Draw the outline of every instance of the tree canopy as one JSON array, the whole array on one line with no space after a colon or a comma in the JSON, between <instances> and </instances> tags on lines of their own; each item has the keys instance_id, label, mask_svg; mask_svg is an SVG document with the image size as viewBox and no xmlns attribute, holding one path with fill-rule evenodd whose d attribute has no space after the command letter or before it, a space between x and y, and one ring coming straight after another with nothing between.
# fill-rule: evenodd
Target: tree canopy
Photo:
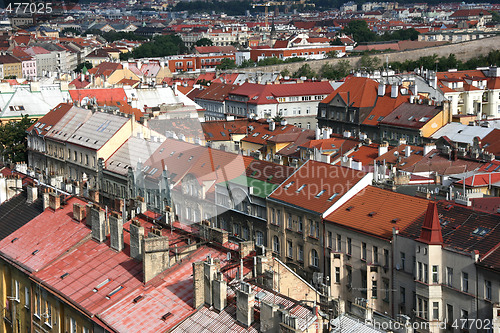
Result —
<instances>
[{"instance_id":1,"label":"tree canopy","mask_svg":"<svg viewBox=\"0 0 500 333\"><path fill-rule=\"evenodd\" d=\"M213 43L210 39L206 38L200 38L202 39L197 40L195 44L195 46L212 46L213 44Z\"/></svg>"},{"instance_id":2,"label":"tree canopy","mask_svg":"<svg viewBox=\"0 0 500 333\"><path fill-rule=\"evenodd\" d=\"M157 57L161 57L186 53L188 51L182 40L179 36L173 35L159 35L154 37L151 41L143 44L136 48L132 51L132 55L134 58Z\"/></svg>"},{"instance_id":3,"label":"tree canopy","mask_svg":"<svg viewBox=\"0 0 500 333\"><path fill-rule=\"evenodd\" d=\"M218 70L222 70L233 69L237 67L235 60L229 58L225 58L223 59L222 59L220 64L216 66L217 71Z\"/></svg>"},{"instance_id":4,"label":"tree canopy","mask_svg":"<svg viewBox=\"0 0 500 333\"><path fill-rule=\"evenodd\" d=\"M27 139L26 130L30 127L34 120L29 119L26 114L20 121L14 122L14 121L6 123L0 125L0 147L3 160L9 160L13 162L23 162L27 161Z\"/></svg>"}]
</instances>

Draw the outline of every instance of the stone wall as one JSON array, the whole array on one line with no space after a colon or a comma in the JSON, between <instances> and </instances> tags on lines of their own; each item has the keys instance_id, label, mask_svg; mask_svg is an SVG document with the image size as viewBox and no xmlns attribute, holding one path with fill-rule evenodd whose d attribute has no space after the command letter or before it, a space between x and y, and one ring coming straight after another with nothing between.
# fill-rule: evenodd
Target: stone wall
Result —
<instances>
[{"instance_id":1,"label":"stone wall","mask_svg":"<svg viewBox=\"0 0 500 333\"><path fill-rule=\"evenodd\" d=\"M500 49L500 36L487 38L466 42L450 44L413 50L409 50L400 52L392 52L369 55L372 57L378 57L382 63L395 61L414 60L424 56L431 56L436 53L439 57L444 56L448 57L452 53L460 60L467 60L480 55L485 55L492 50ZM324 64L328 63L333 65L342 60L348 60L353 67L356 66L360 58L359 56L351 56L353 57L316 60L312 60L294 63L258 67L241 69L234 70L234 72L280 72L286 68L292 73L296 71L303 65L307 63L314 71L318 71Z\"/></svg>"}]
</instances>

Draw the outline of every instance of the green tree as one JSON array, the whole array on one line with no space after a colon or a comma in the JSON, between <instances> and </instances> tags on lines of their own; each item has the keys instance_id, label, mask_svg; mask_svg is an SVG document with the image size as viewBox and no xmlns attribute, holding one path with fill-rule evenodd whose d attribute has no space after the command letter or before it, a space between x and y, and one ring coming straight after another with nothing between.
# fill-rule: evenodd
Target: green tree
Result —
<instances>
[{"instance_id":1,"label":"green tree","mask_svg":"<svg viewBox=\"0 0 500 333\"><path fill-rule=\"evenodd\" d=\"M273 121L277 123L279 123L284 120L286 119L280 114L277 114L276 116L272 118Z\"/></svg>"},{"instance_id":2,"label":"green tree","mask_svg":"<svg viewBox=\"0 0 500 333\"><path fill-rule=\"evenodd\" d=\"M81 33L81 31L75 28L73 28L69 27L71 28L66 28L61 31L61 34L65 36L72 34L71 35L79 36Z\"/></svg>"},{"instance_id":3,"label":"green tree","mask_svg":"<svg viewBox=\"0 0 500 333\"><path fill-rule=\"evenodd\" d=\"M13 162L23 162L27 161L27 139L26 130L33 124L33 120L29 119L27 115L24 115L20 121L15 122L13 121L0 125L0 147L3 160L9 160Z\"/></svg>"},{"instance_id":4,"label":"green tree","mask_svg":"<svg viewBox=\"0 0 500 333\"><path fill-rule=\"evenodd\" d=\"M207 38L202 38L198 40L197 40L195 44L195 46L212 46L213 44L212 40L211 40Z\"/></svg>"},{"instance_id":5,"label":"green tree","mask_svg":"<svg viewBox=\"0 0 500 333\"><path fill-rule=\"evenodd\" d=\"M350 74L351 66L349 62L350 61L345 60L341 60L333 65L327 63L327 64L323 65L321 69L320 68L319 76L322 78L326 78L330 80L338 80L343 78Z\"/></svg>"},{"instance_id":6,"label":"green tree","mask_svg":"<svg viewBox=\"0 0 500 333\"><path fill-rule=\"evenodd\" d=\"M351 20L344 29L344 33L352 36L355 41L359 43L362 42L368 42L377 41L377 34L370 30L366 21L362 20Z\"/></svg>"},{"instance_id":7,"label":"green tree","mask_svg":"<svg viewBox=\"0 0 500 333\"><path fill-rule=\"evenodd\" d=\"M286 68L280 72L280 75L283 77L289 77L290 75L290 71Z\"/></svg>"},{"instance_id":8,"label":"green tree","mask_svg":"<svg viewBox=\"0 0 500 333\"><path fill-rule=\"evenodd\" d=\"M133 50L132 54L134 58L156 57L160 57L172 55L182 54L187 52L187 48L180 37L176 35L171 34L169 35L162 35L156 36L149 42L143 44Z\"/></svg>"},{"instance_id":9,"label":"green tree","mask_svg":"<svg viewBox=\"0 0 500 333\"><path fill-rule=\"evenodd\" d=\"M492 22L495 23L500 23L500 13L497 11L493 11L493 10L489 12L492 14Z\"/></svg>"},{"instance_id":10,"label":"green tree","mask_svg":"<svg viewBox=\"0 0 500 333\"><path fill-rule=\"evenodd\" d=\"M216 66L217 71L218 70L222 70L233 69L237 67L235 60L229 58L225 58L223 59L222 59L220 64Z\"/></svg>"},{"instance_id":11,"label":"green tree","mask_svg":"<svg viewBox=\"0 0 500 333\"><path fill-rule=\"evenodd\" d=\"M81 73L84 67L88 70L94 67L93 66L89 61L86 61L83 63L78 64L74 71L74 72L79 73Z\"/></svg>"},{"instance_id":12,"label":"green tree","mask_svg":"<svg viewBox=\"0 0 500 333\"><path fill-rule=\"evenodd\" d=\"M335 37L337 38L331 40L330 42L330 46L331 45L343 46L344 45L342 41L341 41L339 37Z\"/></svg>"},{"instance_id":13,"label":"green tree","mask_svg":"<svg viewBox=\"0 0 500 333\"><path fill-rule=\"evenodd\" d=\"M309 79L315 77L317 75L315 71L313 71L309 65L310 64L305 64L299 68L292 76L296 78L305 77Z\"/></svg>"},{"instance_id":14,"label":"green tree","mask_svg":"<svg viewBox=\"0 0 500 333\"><path fill-rule=\"evenodd\" d=\"M360 59L358 63L358 67L365 69L369 71L372 71L379 68L381 63L380 59L377 57L370 57L369 55L365 54L360 58Z\"/></svg>"},{"instance_id":15,"label":"green tree","mask_svg":"<svg viewBox=\"0 0 500 333\"><path fill-rule=\"evenodd\" d=\"M242 62L239 67L239 68L243 68L254 67L257 65L252 59L248 59L243 61Z\"/></svg>"}]
</instances>

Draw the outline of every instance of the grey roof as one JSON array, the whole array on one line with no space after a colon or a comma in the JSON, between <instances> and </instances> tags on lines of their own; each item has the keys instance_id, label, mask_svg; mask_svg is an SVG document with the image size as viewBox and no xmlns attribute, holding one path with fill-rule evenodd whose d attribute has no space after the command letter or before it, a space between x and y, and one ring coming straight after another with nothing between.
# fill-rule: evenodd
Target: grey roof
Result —
<instances>
[{"instance_id":1,"label":"grey roof","mask_svg":"<svg viewBox=\"0 0 500 333\"><path fill-rule=\"evenodd\" d=\"M477 136L482 139L492 131L493 131L493 128L490 128L478 126L470 126L459 123L454 123L454 122L446 125L434 133L430 138L438 139L444 136L448 137L451 141L459 143L472 144L473 142L473 138Z\"/></svg>"},{"instance_id":2,"label":"grey roof","mask_svg":"<svg viewBox=\"0 0 500 333\"><path fill-rule=\"evenodd\" d=\"M27 196L25 190L23 192L13 197L9 200L4 202L0 205L0 240L5 238L43 212L42 203L42 198L29 205L26 201Z\"/></svg>"},{"instance_id":3,"label":"grey roof","mask_svg":"<svg viewBox=\"0 0 500 333\"><path fill-rule=\"evenodd\" d=\"M92 111L85 109L76 107L72 107L49 131L46 136L58 140L63 141L67 141L82 124L89 119L92 115Z\"/></svg>"},{"instance_id":4,"label":"grey roof","mask_svg":"<svg viewBox=\"0 0 500 333\"><path fill-rule=\"evenodd\" d=\"M106 162L106 170L120 174L125 175L127 174L129 166L135 169L138 162L147 160L158 148L162 142L143 139L136 137L130 137Z\"/></svg>"},{"instance_id":5,"label":"grey roof","mask_svg":"<svg viewBox=\"0 0 500 333\"><path fill-rule=\"evenodd\" d=\"M76 130L66 141L70 143L77 144L84 147L97 150L101 148L122 126L131 119L125 117L103 112L94 112L92 116L81 125Z\"/></svg>"}]
</instances>

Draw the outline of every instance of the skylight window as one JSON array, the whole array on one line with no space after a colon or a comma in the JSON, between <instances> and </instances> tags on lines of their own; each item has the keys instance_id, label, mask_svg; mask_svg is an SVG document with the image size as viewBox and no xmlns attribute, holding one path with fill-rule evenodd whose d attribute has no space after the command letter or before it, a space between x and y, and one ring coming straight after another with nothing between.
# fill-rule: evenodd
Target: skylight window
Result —
<instances>
[{"instance_id":1,"label":"skylight window","mask_svg":"<svg viewBox=\"0 0 500 333\"><path fill-rule=\"evenodd\" d=\"M381 116L377 119L377 121L381 121L385 118L382 116Z\"/></svg>"},{"instance_id":2,"label":"skylight window","mask_svg":"<svg viewBox=\"0 0 500 333\"><path fill-rule=\"evenodd\" d=\"M110 280L109 278L105 280L96 286L93 290L93 292L96 292L102 288L110 282L111 282L111 278Z\"/></svg>"},{"instance_id":3,"label":"skylight window","mask_svg":"<svg viewBox=\"0 0 500 333\"><path fill-rule=\"evenodd\" d=\"M292 181L283 187L285 188L286 189L287 189L294 184L294 181Z\"/></svg>"},{"instance_id":4,"label":"skylight window","mask_svg":"<svg viewBox=\"0 0 500 333\"><path fill-rule=\"evenodd\" d=\"M323 194L325 194L323 193L327 190L322 190L314 197L318 198Z\"/></svg>"},{"instance_id":5,"label":"skylight window","mask_svg":"<svg viewBox=\"0 0 500 333\"><path fill-rule=\"evenodd\" d=\"M145 172L149 170L150 166L146 166L143 168L143 172Z\"/></svg>"},{"instance_id":6,"label":"skylight window","mask_svg":"<svg viewBox=\"0 0 500 333\"><path fill-rule=\"evenodd\" d=\"M373 120L374 119L374 115L370 115L368 118L368 120Z\"/></svg>"},{"instance_id":7,"label":"skylight window","mask_svg":"<svg viewBox=\"0 0 500 333\"><path fill-rule=\"evenodd\" d=\"M307 186L307 184L303 184L305 185L302 185L298 188L296 192L298 193Z\"/></svg>"},{"instance_id":8,"label":"skylight window","mask_svg":"<svg viewBox=\"0 0 500 333\"><path fill-rule=\"evenodd\" d=\"M192 160L194 156L190 156L188 159L188 161L191 161Z\"/></svg>"},{"instance_id":9,"label":"skylight window","mask_svg":"<svg viewBox=\"0 0 500 333\"><path fill-rule=\"evenodd\" d=\"M329 196L328 201L332 201L333 199L339 195L339 193L335 193L330 197Z\"/></svg>"},{"instance_id":10,"label":"skylight window","mask_svg":"<svg viewBox=\"0 0 500 333\"><path fill-rule=\"evenodd\" d=\"M409 117L408 120L409 121L413 120L414 118L413 114L412 116Z\"/></svg>"},{"instance_id":11,"label":"skylight window","mask_svg":"<svg viewBox=\"0 0 500 333\"><path fill-rule=\"evenodd\" d=\"M429 117L423 117L418 121L423 122L425 122L429 120Z\"/></svg>"},{"instance_id":12,"label":"skylight window","mask_svg":"<svg viewBox=\"0 0 500 333\"><path fill-rule=\"evenodd\" d=\"M175 151L172 151L170 154L170 156L173 156L175 153Z\"/></svg>"},{"instance_id":13,"label":"skylight window","mask_svg":"<svg viewBox=\"0 0 500 333\"><path fill-rule=\"evenodd\" d=\"M261 133L257 132L255 133L251 136L256 137Z\"/></svg>"},{"instance_id":14,"label":"skylight window","mask_svg":"<svg viewBox=\"0 0 500 333\"><path fill-rule=\"evenodd\" d=\"M116 288L107 295L106 298L109 299L113 296L117 294L119 292L123 290L125 288L122 286L120 286Z\"/></svg>"},{"instance_id":15,"label":"skylight window","mask_svg":"<svg viewBox=\"0 0 500 333\"><path fill-rule=\"evenodd\" d=\"M490 229L482 227L477 227L472 233L472 235L483 237L489 233L490 231Z\"/></svg>"}]
</instances>

